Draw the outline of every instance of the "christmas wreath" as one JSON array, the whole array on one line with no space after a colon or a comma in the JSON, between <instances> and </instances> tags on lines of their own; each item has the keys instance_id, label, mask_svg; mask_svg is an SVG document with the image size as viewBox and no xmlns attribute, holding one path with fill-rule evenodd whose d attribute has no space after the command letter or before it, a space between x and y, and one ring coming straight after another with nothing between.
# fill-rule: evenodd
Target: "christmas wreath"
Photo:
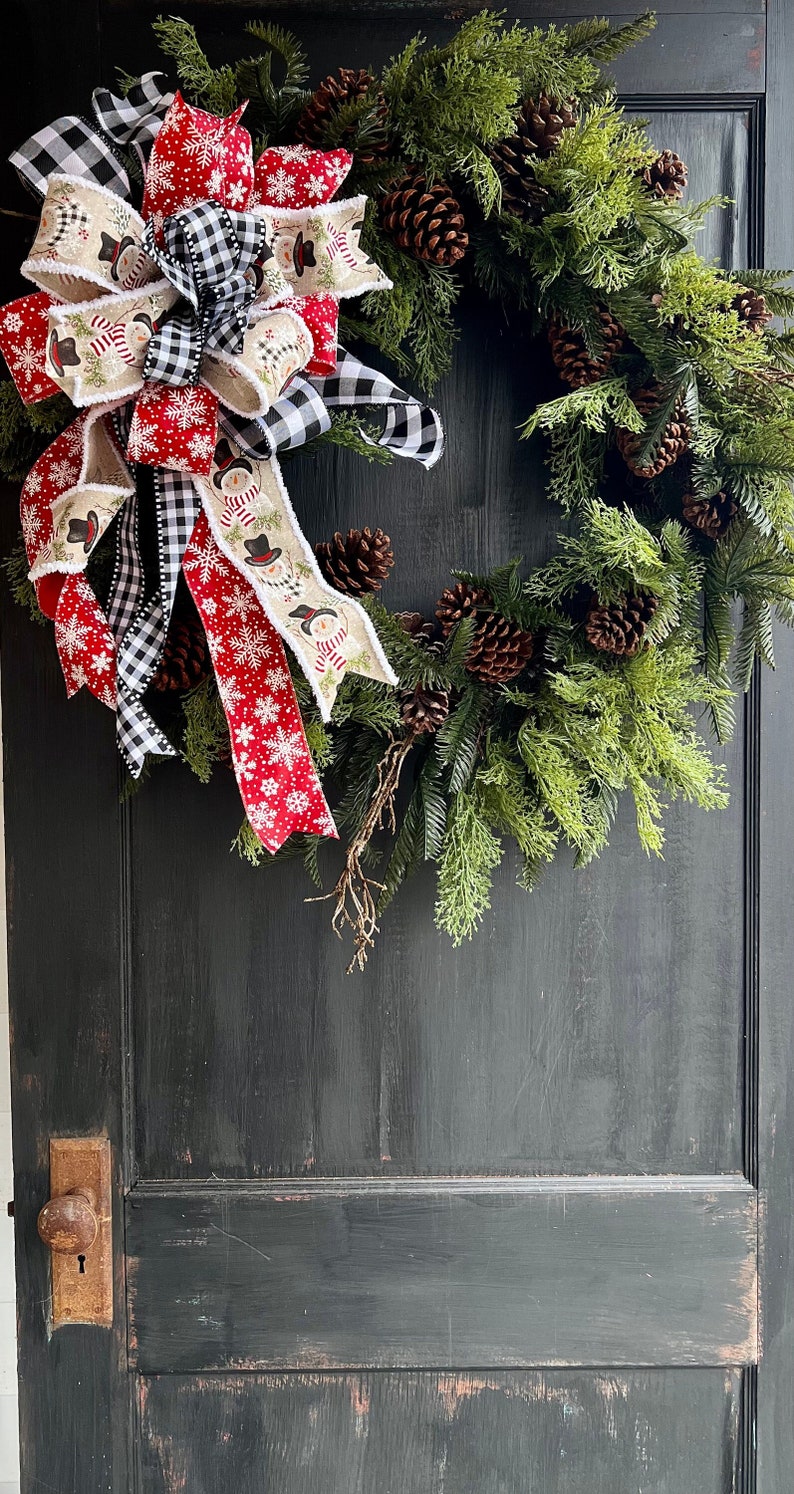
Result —
<instances>
[{"instance_id":1,"label":"christmas wreath","mask_svg":"<svg viewBox=\"0 0 794 1494\"><path fill-rule=\"evenodd\" d=\"M0 344L14 381L2 386L0 452L6 476L22 477L23 546L6 563L17 597L51 619L69 694L84 686L117 712L118 744L134 783L157 758L180 754L204 781L218 763L233 766L247 814L235 845L255 865L300 852L363 967L384 909L407 875L426 859L438 863L437 923L458 942L478 927L507 837L519 845L527 889L564 842L583 864L605 847L621 790L632 792L642 846L659 854L663 797L683 797L710 809L726 803L725 783L694 723L693 706L707 710L719 741L731 734L733 692L747 687L756 658L773 665L772 618L794 622L791 478L794 467L794 294L779 271L725 272L697 256L691 240L716 202L686 203L686 165L622 113L602 66L652 27L650 15L614 30L605 20L531 30L483 11L441 47L415 37L381 74L342 67L308 93L306 60L296 39L277 26L249 23L259 54L214 68L185 20L158 19L154 31L181 84L170 94L155 73L94 93L94 120L69 115L35 134L11 159L45 201L24 272L38 289L0 312ZM463 289L490 299L547 343L559 389L527 415L520 436L546 440L550 496L571 517L552 557L528 575L515 558L490 573L441 577L435 616L388 612L378 596L394 560L373 499L372 525L309 547L293 511L276 456L335 442L378 462L400 455L432 467L443 445L440 417L346 347L366 343L427 393L452 363L455 305ZM347 847L336 886L324 893L317 850L340 829Z\"/></svg>"}]
</instances>

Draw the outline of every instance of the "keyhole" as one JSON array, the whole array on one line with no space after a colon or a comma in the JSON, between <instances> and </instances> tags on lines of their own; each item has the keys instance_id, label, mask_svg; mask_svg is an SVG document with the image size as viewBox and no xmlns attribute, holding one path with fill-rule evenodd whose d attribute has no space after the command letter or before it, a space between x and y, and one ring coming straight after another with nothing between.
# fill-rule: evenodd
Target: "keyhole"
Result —
<instances>
[{"instance_id":1,"label":"keyhole","mask_svg":"<svg viewBox=\"0 0 794 1494\"><path fill-rule=\"evenodd\" d=\"M79 1266L79 1274L85 1274L85 1264L86 1258L84 1254L79 1254L77 1258Z\"/></svg>"}]
</instances>

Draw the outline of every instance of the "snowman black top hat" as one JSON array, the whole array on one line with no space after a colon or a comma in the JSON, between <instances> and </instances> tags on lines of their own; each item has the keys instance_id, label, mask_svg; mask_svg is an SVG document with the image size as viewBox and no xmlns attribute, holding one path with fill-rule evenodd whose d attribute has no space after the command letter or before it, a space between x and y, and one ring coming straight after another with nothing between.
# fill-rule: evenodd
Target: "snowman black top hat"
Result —
<instances>
[{"instance_id":1,"label":"snowman black top hat","mask_svg":"<svg viewBox=\"0 0 794 1494\"><path fill-rule=\"evenodd\" d=\"M76 351L75 338L59 338L58 329L54 327L50 332L48 350L51 361L59 375L63 375L66 367L73 367L80 365L80 359Z\"/></svg>"},{"instance_id":2,"label":"snowman black top hat","mask_svg":"<svg viewBox=\"0 0 794 1494\"><path fill-rule=\"evenodd\" d=\"M253 476L253 466L251 462L241 456L235 457L229 441L223 438L216 445L214 455L214 462L217 470L213 474L212 483L219 491L222 487L223 478L229 473L235 470L241 470Z\"/></svg>"},{"instance_id":3,"label":"snowman black top hat","mask_svg":"<svg viewBox=\"0 0 794 1494\"><path fill-rule=\"evenodd\" d=\"M248 553L246 563L255 566L267 566L280 557L282 553L281 547L271 547L267 536L263 534L255 538L247 539L243 542Z\"/></svg>"},{"instance_id":4,"label":"snowman black top hat","mask_svg":"<svg viewBox=\"0 0 794 1494\"><path fill-rule=\"evenodd\" d=\"M112 235L102 231L101 238L101 247L98 253L98 259L102 262L109 262L111 270L111 275L114 279L118 279L118 263L123 253L129 248L137 244L135 238L129 235L124 235L120 240L116 240Z\"/></svg>"},{"instance_id":5,"label":"snowman black top hat","mask_svg":"<svg viewBox=\"0 0 794 1494\"><path fill-rule=\"evenodd\" d=\"M301 629L307 636L311 636L311 623L316 617L327 616L337 619L339 614L331 607L320 607L314 608L302 603L290 612L289 616L300 621Z\"/></svg>"}]
</instances>

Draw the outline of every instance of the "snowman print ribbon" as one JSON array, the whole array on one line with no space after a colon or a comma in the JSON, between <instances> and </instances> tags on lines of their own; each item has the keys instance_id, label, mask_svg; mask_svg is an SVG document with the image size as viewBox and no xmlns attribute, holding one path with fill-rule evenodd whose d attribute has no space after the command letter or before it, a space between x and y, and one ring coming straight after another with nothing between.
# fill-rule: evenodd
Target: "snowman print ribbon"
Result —
<instances>
[{"instance_id":1,"label":"snowman print ribbon","mask_svg":"<svg viewBox=\"0 0 794 1494\"><path fill-rule=\"evenodd\" d=\"M391 285L359 245L366 199L331 201L352 163L346 152L275 146L253 161L250 138L240 123L242 107L223 120L159 92L149 74L125 101L99 90L94 103L98 126L58 132L63 120L28 141L13 157L19 171L45 194L41 220L24 272L39 289L0 311L0 348L26 402L63 390L83 412L38 460L23 486L20 517L41 608L55 621L57 647L69 695L84 686L116 711L119 749L136 777L148 753L175 754L143 700L162 653L181 569L203 621L230 732L235 770L249 821L267 849L274 850L293 832L336 834L306 743L284 649L286 643L312 687L324 720L347 671L397 683L371 623L361 606L327 586L297 522L275 455L329 426L326 403L381 404L384 408L382 443L429 466L441 453L439 418L336 347L339 299ZM143 576L138 539L141 495L134 475L141 466L153 468L158 549L156 585ZM116 565L106 612L84 575L88 560L115 519ZM146 164L142 212L133 209L113 141L121 136ZM44 159L63 168L46 174Z\"/></svg>"}]
</instances>

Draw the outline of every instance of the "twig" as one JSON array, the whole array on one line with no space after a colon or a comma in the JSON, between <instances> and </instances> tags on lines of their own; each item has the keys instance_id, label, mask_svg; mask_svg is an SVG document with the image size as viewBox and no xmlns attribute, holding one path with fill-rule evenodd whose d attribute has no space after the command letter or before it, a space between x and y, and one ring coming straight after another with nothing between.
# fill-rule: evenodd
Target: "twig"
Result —
<instances>
[{"instance_id":1,"label":"twig","mask_svg":"<svg viewBox=\"0 0 794 1494\"><path fill-rule=\"evenodd\" d=\"M335 900L335 907L331 922L338 937L343 939L345 927L353 931L355 951L345 973L350 974L356 966L363 971L379 930L377 919L377 896L383 889L383 884L366 876L361 864L361 857L375 832L385 825L392 834L396 831L394 801L404 763L414 745L417 733L411 732L403 738L391 738L379 767L377 786L363 821L347 849L344 868L332 890L326 894L306 899L307 902Z\"/></svg>"}]
</instances>

